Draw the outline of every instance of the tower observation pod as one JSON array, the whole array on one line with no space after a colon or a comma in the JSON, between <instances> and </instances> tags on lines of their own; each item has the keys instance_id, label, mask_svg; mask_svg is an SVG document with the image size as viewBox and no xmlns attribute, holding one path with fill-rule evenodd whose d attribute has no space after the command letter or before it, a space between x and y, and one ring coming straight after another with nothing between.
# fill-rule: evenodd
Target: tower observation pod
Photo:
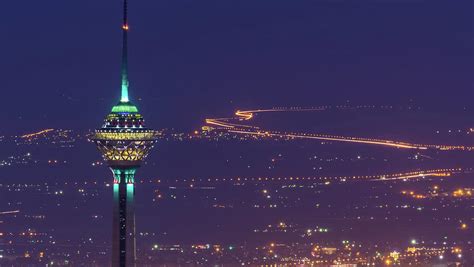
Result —
<instances>
[{"instance_id":1,"label":"tower observation pod","mask_svg":"<svg viewBox=\"0 0 474 267\"><path fill-rule=\"evenodd\" d=\"M129 28L127 12L128 8L128 0L123 0L122 49L121 84L121 97L119 103L113 107L111 111L106 117L103 126L95 131L94 135L91 139L95 144L112 172L114 177L113 192L114 204L113 208L112 245L112 267L125 267L136 266L136 248L134 198L135 194L135 173L156 142L156 132L145 127L144 119L138 111L137 107L130 102L129 95L128 64L128 34Z\"/></svg>"}]
</instances>

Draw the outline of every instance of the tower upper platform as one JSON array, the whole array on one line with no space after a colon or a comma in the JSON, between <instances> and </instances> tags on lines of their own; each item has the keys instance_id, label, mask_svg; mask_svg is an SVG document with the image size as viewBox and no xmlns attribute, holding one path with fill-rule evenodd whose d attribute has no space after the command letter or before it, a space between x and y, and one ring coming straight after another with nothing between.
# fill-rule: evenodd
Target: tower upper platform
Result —
<instances>
[{"instance_id":1,"label":"tower upper platform","mask_svg":"<svg viewBox=\"0 0 474 267\"><path fill-rule=\"evenodd\" d=\"M145 127L145 123L142 115L138 113L137 108L131 104L127 105L119 104L113 108L111 113L106 116L103 126L95 131L94 137L92 139L102 154L105 161L112 167L119 168L138 167L147 156L156 141L156 132Z\"/></svg>"}]
</instances>

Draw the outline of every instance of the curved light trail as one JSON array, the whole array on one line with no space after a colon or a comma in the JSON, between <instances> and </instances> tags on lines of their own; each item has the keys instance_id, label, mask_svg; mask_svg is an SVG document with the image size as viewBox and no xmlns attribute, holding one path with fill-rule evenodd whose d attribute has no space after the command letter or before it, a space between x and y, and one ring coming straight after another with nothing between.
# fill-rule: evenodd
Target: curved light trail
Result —
<instances>
[{"instance_id":1,"label":"curved light trail","mask_svg":"<svg viewBox=\"0 0 474 267\"><path fill-rule=\"evenodd\" d=\"M224 118L206 119L206 124L220 130L238 134L262 136L297 139L309 139L329 141L367 144L385 146L398 148L423 150L432 149L445 151L448 150L453 150L474 151L474 147L470 146L454 145L444 145L422 144L404 142L391 140L371 138L345 136L313 133L299 133L291 132L269 131L263 130L258 127L246 124L243 122L251 120L254 116L254 114L269 112L294 112L317 111L324 111L331 107L325 106L320 107L308 108L300 108L298 107L288 108L261 109L241 111L239 110L235 112L235 118Z\"/></svg>"}]
</instances>

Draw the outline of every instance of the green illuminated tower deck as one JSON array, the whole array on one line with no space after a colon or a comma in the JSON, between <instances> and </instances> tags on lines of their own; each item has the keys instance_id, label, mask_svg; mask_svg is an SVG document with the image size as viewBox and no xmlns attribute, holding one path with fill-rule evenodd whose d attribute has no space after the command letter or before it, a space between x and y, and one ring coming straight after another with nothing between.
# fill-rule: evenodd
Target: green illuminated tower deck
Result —
<instances>
[{"instance_id":1,"label":"green illuminated tower deck","mask_svg":"<svg viewBox=\"0 0 474 267\"><path fill-rule=\"evenodd\" d=\"M118 104L113 107L110 114L107 115L104 124L101 129L96 130L92 141L94 142L113 173L114 178L113 193L114 197L113 222L112 267L124 267L135 266L136 256L134 197L135 183L134 178L136 170L141 164L156 141L155 131L145 128L143 116L139 114L136 106L131 103L129 99L128 63L127 46L128 36L127 0L123 0L124 2L123 22L122 29L123 34L121 98Z\"/></svg>"}]
</instances>

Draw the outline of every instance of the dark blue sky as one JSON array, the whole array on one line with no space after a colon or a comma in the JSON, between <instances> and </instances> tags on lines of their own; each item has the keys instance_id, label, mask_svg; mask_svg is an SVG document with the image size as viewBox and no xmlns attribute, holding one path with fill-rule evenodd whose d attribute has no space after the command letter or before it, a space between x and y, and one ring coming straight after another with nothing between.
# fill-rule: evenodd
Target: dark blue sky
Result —
<instances>
[{"instance_id":1,"label":"dark blue sky","mask_svg":"<svg viewBox=\"0 0 474 267\"><path fill-rule=\"evenodd\" d=\"M284 1L274 0L244 0L232 1L130 0L130 73L132 97L153 127L198 127L204 117L229 115L235 108L283 106L306 106L343 103L347 100L357 103L395 104L406 103L411 99L424 104L473 107L473 1L398 0L359 1L345 0ZM50 0L20 0L2 2L0 21L0 67L2 98L0 119L4 122L0 132L25 131L45 127L59 127L85 129L98 127L111 106L118 101L119 89L121 4L119 0L84 0L78 1Z\"/></svg>"}]
</instances>

